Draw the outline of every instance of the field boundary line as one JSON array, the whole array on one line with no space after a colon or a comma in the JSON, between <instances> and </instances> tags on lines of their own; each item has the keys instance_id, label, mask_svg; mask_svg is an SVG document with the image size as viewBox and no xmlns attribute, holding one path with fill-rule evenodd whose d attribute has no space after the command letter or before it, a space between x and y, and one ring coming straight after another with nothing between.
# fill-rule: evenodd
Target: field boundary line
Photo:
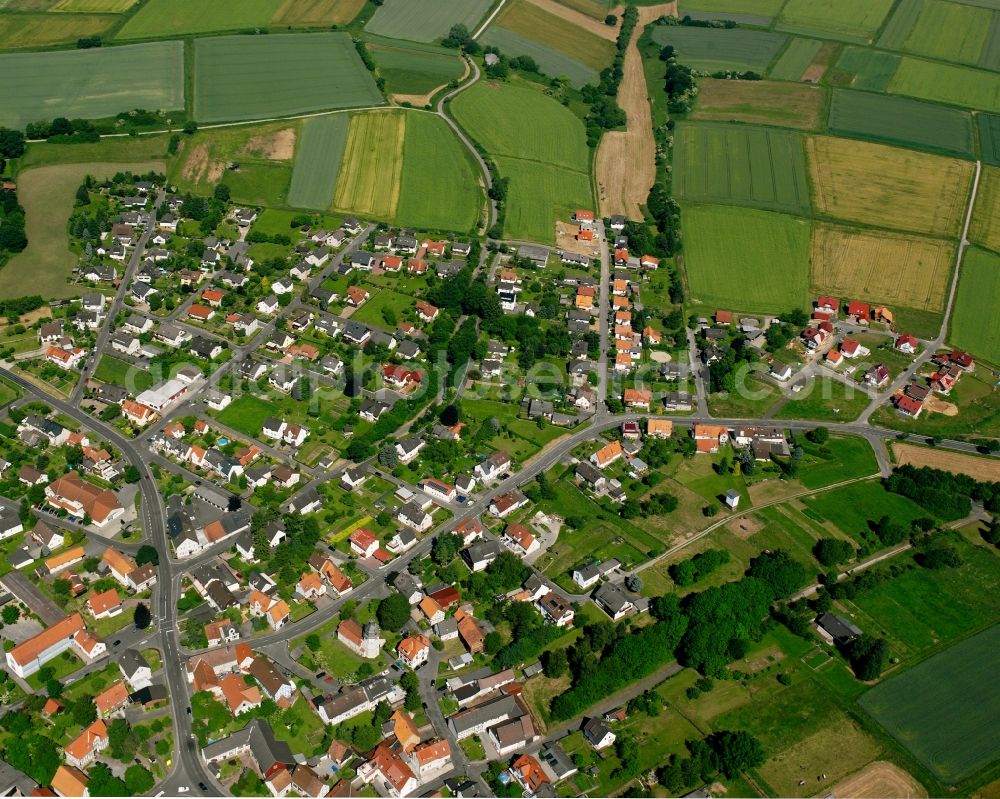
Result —
<instances>
[{"instance_id":1,"label":"field boundary line","mask_svg":"<svg viewBox=\"0 0 1000 799\"><path fill-rule=\"evenodd\" d=\"M477 39L481 35L497 16L506 4L508 0L500 0L497 6L483 22L477 30L472 36L473 39Z\"/></svg>"}]
</instances>

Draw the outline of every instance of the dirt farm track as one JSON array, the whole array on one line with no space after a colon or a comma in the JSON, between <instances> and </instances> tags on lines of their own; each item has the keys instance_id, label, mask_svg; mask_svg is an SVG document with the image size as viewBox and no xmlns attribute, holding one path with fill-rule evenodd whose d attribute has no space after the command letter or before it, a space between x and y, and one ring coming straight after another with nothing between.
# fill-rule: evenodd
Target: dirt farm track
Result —
<instances>
[{"instance_id":1,"label":"dirt farm track","mask_svg":"<svg viewBox=\"0 0 1000 799\"><path fill-rule=\"evenodd\" d=\"M870 764L860 771L837 784L823 796L838 799L922 799L928 795L923 787L904 771L893 764L883 761L877 761Z\"/></svg>"}]
</instances>

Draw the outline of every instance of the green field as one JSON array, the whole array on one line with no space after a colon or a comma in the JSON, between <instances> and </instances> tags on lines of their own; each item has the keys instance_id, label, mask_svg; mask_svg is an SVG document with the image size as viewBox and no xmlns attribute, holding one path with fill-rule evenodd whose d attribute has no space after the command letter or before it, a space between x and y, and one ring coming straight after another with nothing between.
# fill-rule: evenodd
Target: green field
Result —
<instances>
[{"instance_id":1,"label":"green field","mask_svg":"<svg viewBox=\"0 0 1000 799\"><path fill-rule=\"evenodd\" d=\"M158 38L222 31L232 31L266 26L282 4L282 0L213 0L209 3L202 0L149 0L126 23L116 37L117 39Z\"/></svg>"},{"instance_id":2,"label":"green field","mask_svg":"<svg viewBox=\"0 0 1000 799\"><path fill-rule=\"evenodd\" d=\"M408 48L404 45L391 45L379 43L368 43L368 49L378 68L379 73L385 80L385 90L390 94L413 95L423 95L431 92L437 88L461 77L464 70L463 64L453 51Z\"/></svg>"},{"instance_id":3,"label":"green field","mask_svg":"<svg viewBox=\"0 0 1000 799\"><path fill-rule=\"evenodd\" d=\"M249 436L256 436L260 434L264 421L270 416L275 415L278 411L277 406L266 400L247 394L245 394L235 400L216 416L220 422Z\"/></svg>"},{"instance_id":4,"label":"green field","mask_svg":"<svg viewBox=\"0 0 1000 799\"><path fill-rule=\"evenodd\" d=\"M780 10L783 0L682 0L678 3L680 16L690 15L695 19L722 19L729 20L742 24L767 27Z\"/></svg>"},{"instance_id":5,"label":"green field","mask_svg":"<svg viewBox=\"0 0 1000 799\"><path fill-rule=\"evenodd\" d=\"M847 422L855 420L870 403L870 398L861 390L829 378L822 377L810 381L800 393L792 395L786 404L775 413L774 418L812 420L820 422Z\"/></svg>"},{"instance_id":6,"label":"green field","mask_svg":"<svg viewBox=\"0 0 1000 799\"><path fill-rule=\"evenodd\" d=\"M567 19L556 15L527 0L512 0L505 4L501 12L491 24L533 40L548 48L580 61L596 71L603 69L613 61L616 50L614 42L576 25L568 23Z\"/></svg>"},{"instance_id":7,"label":"green field","mask_svg":"<svg viewBox=\"0 0 1000 799\"><path fill-rule=\"evenodd\" d=\"M0 55L0 72L5 78L0 84L0 124L21 129L29 122L61 116L94 118L107 117L136 108L172 110L184 108L183 43L178 41L109 48L52 52L21 53ZM128 75L130 80L122 80L122 75Z\"/></svg>"},{"instance_id":8,"label":"green field","mask_svg":"<svg viewBox=\"0 0 1000 799\"><path fill-rule=\"evenodd\" d=\"M758 210L719 206L692 206L684 208L685 230L685 265L691 299L711 307L736 308L750 312L777 312L809 305L808 268L810 245L810 228L807 222L787 215Z\"/></svg>"},{"instance_id":9,"label":"green field","mask_svg":"<svg viewBox=\"0 0 1000 799\"><path fill-rule=\"evenodd\" d=\"M1000 115L980 113L976 115L979 135L981 158L987 164L996 166L1000 165Z\"/></svg>"},{"instance_id":10,"label":"green field","mask_svg":"<svg viewBox=\"0 0 1000 799\"><path fill-rule=\"evenodd\" d=\"M1000 294L1000 255L977 248L967 250L961 269L952 320L949 341L993 363L1000 363L1000 314L996 314L996 301Z\"/></svg>"},{"instance_id":11,"label":"green field","mask_svg":"<svg viewBox=\"0 0 1000 799\"><path fill-rule=\"evenodd\" d=\"M599 70L587 65L579 60L539 42L529 37L497 25L491 25L479 39L484 45L491 45L499 49L506 56L528 56L534 59L543 73L551 76L568 78L571 85L577 88L596 83L599 77Z\"/></svg>"},{"instance_id":12,"label":"green field","mask_svg":"<svg viewBox=\"0 0 1000 799\"><path fill-rule=\"evenodd\" d=\"M302 127L294 164L288 198L290 206L318 210L328 209L332 202L338 174L346 143L349 121L348 114L334 114L307 120Z\"/></svg>"},{"instance_id":13,"label":"green field","mask_svg":"<svg viewBox=\"0 0 1000 799\"><path fill-rule=\"evenodd\" d=\"M907 98L886 96L835 88L832 98L829 123L830 132L834 133L969 157L973 156L975 150L971 115L962 111Z\"/></svg>"},{"instance_id":14,"label":"green field","mask_svg":"<svg viewBox=\"0 0 1000 799\"><path fill-rule=\"evenodd\" d=\"M431 114L411 112L406 115L406 123L403 150L403 162L395 221L401 225L428 230L448 230L464 232L473 228L479 219L483 201L479 172L468 151L443 119Z\"/></svg>"},{"instance_id":15,"label":"green field","mask_svg":"<svg viewBox=\"0 0 1000 799\"><path fill-rule=\"evenodd\" d=\"M779 80L798 81L803 74L818 54L822 46L822 42L815 39L793 38L770 72L770 77Z\"/></svg>"},{"instance_id":16,"label":"green field","mask_svg":"<svg viewBox=\"0 0 1000 799\"><path fill-rule=\"evenodd\" d=\"M1000 683L994 677L1000 661L1000 626L996 626L925 661L916 667L876 687L861 697L860 704L944 783L954 783L970 776L997 758L996 740L1000 732Z\"/></svg>"},{"instance_id":17,"label":"green field","mask_svg":"<svg viewBox=\"0 0 1000 799\"><path fill-rule=\"evenodd\" d=\"M680 199L703 202L747 205L773 210L807 214L810 209L806 164L800 134L773 129L719 124L683 124L675 129L674 162L674 187Z\"/></svg>"},{"instance_id":18,"label":"green field","mask_svg":"<svg viewBox=\"0 0 1000 799\"><path fill-rule=\"evenodd\" d=\"M108 15L84 14L14 13L2 13L0 17L0 49L21 49L38 48L75 41L82 37L99 36L115 23L116 17Z\"/></svg>"},{"instance_id":19,"label":"green field","mask_svg":"<svg viewBox=\"0 0 1000 799\"><path fill-rule=\"evenodd\" d=\"M135 4L137 0L59 0L50 10L54 12L89 13L121 13L127 11Z\"/></svg>"},{"instance_id":20,"label":"green field","mask_svg":"<svg viewBox=\"0 0 1000 799\"><path fill-rule=\"evenodd\" d=\"M892 7L894 0L787 0L778 19L779 29L865 43L873 36Z\"/></svg>"},{"instance_id":21,"label":"green field","mask_svg":"<svg viewBox=\"0 0 1000 799\"><path fill-rule=\"evenodd\" d=\"M102 382L111 383L127 389L133 393L141 392L149 388L154 382L153 375L146 370L136 367L132 364L107 354L102 355L94 374L94 378Z\"/></svg>"},{"instance_id":22,"label":"green field","mask_svg":"<svg viewBox=\"0 0 1000 799\"><path fill-rule=\"evenodd\" d=\"M681 62L696 69L708 71L731 70L752 70L763 73L783 48L788 37L777 33L755 30L689 27L677 26L655 26L651 37L659 46L673 45Z\"/></svg>"},{"instance_id":23,"label":"green field","mask_svg":"<svg viewBox=\"0 0 1000 799\"><path fill-rule=\"evenodd\" d=\"M546 242L554 241L554 223L557 218L567 218L572 209L594 207L589 171L590 155L582 122L558 102L536 90L504 84L487 84L479 83L457 97L451 107L457 121L486 151L495 162L502 176L510 178L505 227L505 237Z\"/></svg>"},{"instance_id":24,"label":"green field","mask_svg":"<svg viewBox=\"0 0 1000 799\"><path fill-rule=\"evenodd\" d=\"M454 24L463 24L473 33L492 4L491 0L385 0L365 27L365 31L392 38L428 42L444 37Z\"/></svg>"},{"instance_id":25,"label":"green field","mask_svg":"<svg viewBox=\"0 0 1000 799\"><path fill-rule=\"evenodd\" d=\"M892 49L900 49L925 57L974 65L978 64L991 31L993 12L985 8L940 0L905 0L898 7L879 42L880 46Z\"/></svg>"},{"instance_id":26,"label":"green field","mask_svg":"<svg viewBox=\"0 0 1000 799\"><path fill-rule=\"evenodd\" d=\"M384 102L372 76L364 66L348 34L333 32L309 34L277 34L253 37L239 36L201 38L194 41L194 117L203 122L262 118L357 106L380 105Z\"/></svg>"},{"instance_id":27,"label":"green field","mask_svg":"<svg viewBox=\"0 0 1000 799\"><path fill-rule=\"evenodd\" d=\"M849 77L851 86L858 89L874 91L885 91L896 72L902 59L898 54L857 47L845 47L837 63L835 69Z\"/></svg>"},{"instance_id":28,"label":"green field","mask_svg":"<svg viewBox=\"0 0 1000 799\"><path fill-rule=\"evenodd\" d=\"M18 178L18 200L25 210L26 234L30 243L24 251L12 257L0 272L0 299L24 296L26 287L46 298L57 299L80 296L81 288L67 283L80 258L69 249L68 220L73 209L76 191L87 174L103 180L120 171L130 170L139 174L151 171L164 172L164 164L160 161L141 161L133 163L84 163L45 166L21 172ZM48 145L59 149L64 145Z\"/></svg>"},{"instance_id":29,"label":"green field","mask_svg":"<svg viewBox=\"0 0 1000 799\"><path fill-rule=\"evenodd\" d=\"M1000 112L1000 74L971 68L922 60L904 56L887 88L889 92L988 112Z\"/></svg>"},{"instance_id":30,"label":"green field","mask_svg":"<svg viewBox=\"0 0 1000 799\"><path fill-rule=\"evenodd\" d=\"M895 522L905 525L910 524L914 519L932 515L906 497L886 491L880 482L876 480L854 483L809 497L804 500L810 519L815 515L829 521L847 535L855 537L867 530L870 521L877 521L886 514Z\"/></svg>"}]
</instances>

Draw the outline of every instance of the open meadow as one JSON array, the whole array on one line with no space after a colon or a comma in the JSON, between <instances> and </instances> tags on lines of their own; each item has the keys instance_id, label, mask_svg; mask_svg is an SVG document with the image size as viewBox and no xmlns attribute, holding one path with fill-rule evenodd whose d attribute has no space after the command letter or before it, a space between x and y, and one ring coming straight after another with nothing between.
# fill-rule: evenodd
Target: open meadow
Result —
<instances>
[{"instance_id":1,"label":"open meadow","mask_svg":"<svg viewBox=\"0 0 1000 799\"><path fill-rule=\"evenodd\" d=\"M651 37L659 46L673 45L681 62L694 68L711 72L722 70L752 70L763 74L781 50L787 40L787 36L774 32L745 29L730 29L675 26L655 26Z\"/></svg>"},{"instance_id":2,"label":"open meadow","mask_svg":"<svg viewBox=\"0 0 1000 799\"><path fill-rule=\"evenodd\" d=\"M266 27L284 0L214 0L207 2L200 0L148 0L125 24L115 37L120 40L169 37L223 31L235 31L249 28Z\"/></svg>"},{"instance_id":3,"label":"open meadow","mask_svg":"<svg viewBox=\"0 0 1000 799\"><path fill-rule=\"evenodd\" d=\"M745 24L767 26L779 12L785 0L680 0L678 4L678 13L682 16L690 14L695 19L715 19L722 18Z\"/></svg>"},{"instance_id":4,"label":"open meadow","mask_svg":"<svg viewBox=\"0 0 1000 799\"><path fill-rule=\"evenodd\" d=\"M897 6L879 41L879 46L889 49L907 51L914 54L943 61L966 63L975 66L979 63L988 40L992 34L994 12L988 8L970 4L929 0L905 0Z\"/></svg>"},{"instance_id":5,"label":"open meadow","mask_svg":"<svg viewBox=\"0 0 1000 799\"><path fill-rule=\"evenodd\" d=\"M235 36L201 38L194 41L194 117L202 122L263 118L358 106L382 105L384 101L371 74L364 66L348 33L329 32L305 34L276 34L255 37Z\"/></svg>"},{"instance_id":6,"label":"open meadow","mask_svg":"<svg viewBox=\"0 0 1000 799\"><path fill-rule=\"evenodd\" d=\"M893 5L894 0L789 0L784 4L776 25L780 29L867 44L880 26Z\"/></svg>"},{"instance_id":7,"label":"open meadow","mask_svg":"<svg viewBox=\"0 0 1000 799\"><path fill-rule=\"evenodd\" d=\"M427 42L443 38L454 24L464 24L471 33L475 30L492 4L491 0L386 0L378 8L365 27L365 31L390 38Z\"/></svg>"},{"instance_id":8,"label":"open meadow","mask_svg":"<svg viewBox=\"0 0 1000 799\"><path fill-rule=\"evenodd\" d=\"M995 364L1000 364L1000 316L997 312L997 299L1000 295L1000 255L977 248L970 248L966 254L962 266L951 323L949 341Z\"/></svg>"},{"instance_id":9,"label":"open meadow","mask_svg":"<svg viewBox=\"0 0 1000 799\"><path fill-rule=\"evenodd\" d=\"M340 166L347 140L350 119L348 114L340 113L307 119L302 125L300 139L296 153L288 196L288 204L294 207L325 211L332 203Z\"/></svg>"},{"instance_id":10,"label":"open meadow","mask_svg":"<svg viewBox=\"0 0 1000 799\"><path fill-rule=\"evenodd\" d=\"M898 54L858 47L844 47L836 63L835 70L839 77L839 83L856 89L880 92L886 91L903 58Z\"/></svg>"},{"instance_id":11,"label":"open meadow","mask_svg":"<svg viewBox=\"0 0 1000 799\"><path fill-rule=\"evenodd\" d=\"M1000 73L908 57L902 57L886 88L890 93L910 96L943 104L960 106L986 112L1000 112Z\"/></svg>"},{"instance_id":12,"label":"open meadow","mask_svg":"<svg viewBox=\"0 0 1000 799\"><path fill-rule=\"evenodd\" d=\"M1000 168L987 166L982 169L969 235L971 241L994 251L1000 253Z\"/></svg>"},{"instance_id":13,"label":"open meadow","mask_svg":"<svg viewBox=\"0 0 1000 799\"><path fill-rule=\"evenodd\" d=\"M954 236L958 232L968 195L973 164L956 159L870 143L825 136L808 137L806 143L815 211L832 217L882 227L931 235Z\"/></svg>"},{"instance_id":14,"label":"open meadow","mask_svg":"<svg viewBox=\"0 0 1000 799\"><path fill-rule=\"evenodd\" d=\"M76 190L88 174L102 180L121 171L140 173L165 170L163 161L142 161L133 163L85 163L46 166L21 172L18 179L18 200L25 210L26 233L30 244L24 251L12 257L3 268L0 283L0 300L23 296L27 287L49 300L78 296L82 293L79 288L66 283L78 261L78 256L70 251L67 224L73 208Z\"/></svg>"},{"instance_id":15,"label":"open meadow","mask_svg":"<svg viewBox=\"0 0 1000 799\"><path fill-rule=\"evenodd\" d=\"M884 303L893 308L900 306L939 313L943 311L955 255L955 244L949 241L828 225L817 224L813 234L810 283L813 293L845 297L859 297L871 302Z\"/></svg>"},{"instance_id":16,"label":"open meadow","mask_svg":"<svg viewBox=\"0 0 1000 799\"><path fill-rule=\"evenodd\" d=\"M996 739L1000 732L1000 683L994 677L1000 655L1000 624L931 658L904 673L877 686L860 698L861 705L944 783L953 784L968 777L997 759Z\"/></svg>"},{"instance_id":17,"label":"open meadow","mask_svg":"<svg viewBox=\"0 0 1000 799\"><path fill-rule=\"evenodd\" d=\"M733 121L813 130L819 128L823 117L826 93L822 88L782 81L734 81L722 79L703 78L699 80L699 90L696 107L689 117L696 120L727 122Z\"/></svg>"},{"instance_id":18,"label":"open meadow","mask_svg":"<svg viewBox=\"0 0 1000 799\"><path fill-rule=\"evenodd\" d=\"M337 179L333 206L338 209L347 209L384 219L392 219L395 215L398 201L403 158L403 145L406 121L404 111L378 111L352 115L343 159Z\"/></svg>"},{"instance_id":19,"label":"open meadow","mask_svg":"<svg viewBox=\"0 0 1000 799\"><path fill-rule=\"evenodd\" d=\"M284 0L271 18L270 23L276 26L314 26L345 25L355 18L364 5L364 0Z\"/></svg>"},{"instance_id":20,"label":"open meadow","mask_svg":"<svg viewBox=\"0 0 1000 799\"><path fill-rule=\"evenodd\" d=\"M829 128L832 133L971 158L976 153L971 115L966 112L908 98L888 96L844 89L834 89L830 110Z\"/></svg>"},{"instance_id":21,"label":"open meadow","mask_svg":"<svg viewBox=\"0 0 1000 799\"><path fill-rule=\"evenodd\" d=\"M136 108L175 110L184 108L183 42L176 41L110 48L48 52L21 53L0 55L0 73L5 77L0 83L0 124L22 129L26 123L59 116L96 118L107 117ZM130 80L122 81L122 75L128 75Z\"/></svg>"},{"instance_id":22,"label":"open meadow","mask_svg":"<svg viewBox=\"0 0 1000 799\"><path fill-rule=\"evenodd\" d=\"M577 208L594 208L594 202L590 178L586 172L514 158L500 157L496 159L501 176L511 179L508 191L504 232L505 238L554 243L556 219L568 219Z\"/></svg>"},{"instance_id":23,"label":"open meadow","mask_svg":"<svg viewBox=\"0 0 1000 799\"><path fill-rule=\"evenodd\" d=\"M115 23L116 17L109 15L85 14L19 13L15 14L0 14L0 49L6 50L38 48L73 42L82 37L100 36Z\"/></svg>"},{"instance_id":24,"label":"open meadow","mask_svg":"<svg viewBox=\"0 0 1000 799\"><path fill-rule=\"evenodd\" d=\"M464 64L454 51L424 45L420 46L379 41L366 43L367 48L385 82L386 93L403 96L395 99L415 101L416 96L427 95L440 87L460 78L464 71Z\"/></svg>"},{"instance_id":25,"label":"open meadow","mask_svg":"<svg viewBox=\"0 0 1000 799\"><path fill-rule=\"evenodd\" d=\"M822 49L823 44L819 39L800 38L796 37L792 39L772 68L769 75L773 80L796 81L802 79L803 75Z\"/></svg>"},{"instance_id":26,"label":"open meadow","mask_svg":"<svg viewBox=\"0 0 1000 799\"><path fill-rule=\"evenodd\" d=\"M685 124L675 128L673 187L680 199L713 203L749 205L766 209L805 214L809 212L809 191L801 137L796 133L767 128L718 124Z\"/></svg>"},{"instance_id":27,"label":"open meadow","mask_svg":"<svg viewBox=\"0 0 1000 799\"><path fill-rule=\"evenodd\" d=\"M686 239L684 262L692 300L710 307L735 308L750 312L782 312L798 307L807 307L809 300L808 272L810 237L810 223L788 215L743 208L695 205L684 208Z\"/></svg>"}]
</instances>

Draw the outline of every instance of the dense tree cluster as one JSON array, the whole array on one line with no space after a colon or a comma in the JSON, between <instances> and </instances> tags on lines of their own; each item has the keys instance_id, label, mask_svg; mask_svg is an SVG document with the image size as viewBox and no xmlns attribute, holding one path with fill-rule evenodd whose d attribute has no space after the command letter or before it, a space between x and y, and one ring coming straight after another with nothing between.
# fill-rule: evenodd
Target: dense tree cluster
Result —
<instances>
[{"instance_id":1,"label":"dense tree cluster","mask_svg":"<svg viewBox=\"0 0 1000 799\"><path fill-rule=\"evenodd\" d=\"M627 5L622 15L622 21L616 41L616 53L612 64L601 72L598 86L588 85L582 88L583 97L590 107L584 121L587 133L588 146L595 147L605 131L619 127L626 123L626 115L617 103L616 98L623 75L625 53L638 20L638 10L632 5Z\"/></svg>"},{"instance_id":2,"label":"dense tree cluster","mask_svg":"<svg viewBox=\"0 0 1000 799\"><path fill-rule=\"evenodd\" d=\"M23 207L19 204L15 190L0 190L0 259L4 258L4 253L15 253L23 251L28 244L25 232L25 216Z\"/></svg>"},{"instance_id":3,"label":"dense tree cluster","mask_svg":"<svg viewBox=\"0 0 1000 799\"><path fill-rule=\"evenodd\" d=\"M813 554L822 565L830 567L849 561L855 556L855 548L849 541L829 537L825 537L818 540L813 547Z\"/></svg>"},{"instance_id":4,"label":"dense tree cluster","mask_svg":"<svg viewBox=\"0 0 1000 799\"><path fill-rule=\"evenodd\" d=\"M907 464L896 468L891 476L883 481L888 490L907 497L943 520L952 521L963 518L970 513L972 500L982 502L989 511L1000 509L1000 483L979 482L969 476L947 472L929 467L917 467Z\"/></svg>"},{"instance_id":5,"label":"dense tree cluster","mask_svg":"<svg viewBox=\"0 0 1000 799\"><path fill-rule=\"evenodd\" d=\"M673 564L668 569L671 578L678 586L685 587L691 585L707 576L714 571L730 561L730 555L728 551L723 549L709 549L690 558Z\"/></svg>"}]
</instances>

